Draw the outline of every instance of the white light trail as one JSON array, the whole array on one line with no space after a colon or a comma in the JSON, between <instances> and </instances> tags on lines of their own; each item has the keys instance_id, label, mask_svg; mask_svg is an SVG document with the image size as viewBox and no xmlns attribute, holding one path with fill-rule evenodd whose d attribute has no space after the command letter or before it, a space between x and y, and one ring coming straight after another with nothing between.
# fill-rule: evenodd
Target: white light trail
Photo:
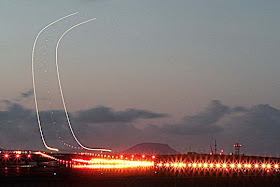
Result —
<instances>
[{"instance_id":1,"label":"white light trail","mask_svg":"<svg viewBox=\"0 0 280 187\"><path fill-rule=\"evenodd\" d=\"M81 147L87 150L94 151L102 151L111 152L111 150L110 149L92 148L87 147L81 144L79 140L77 138L72 128L71 123L68 112L66 106L65 101L61 84L59 69L58 62L58 50L59 44L61 40L64 36L67 33L74 28L91 21L95 20L97 18L93 18L75 25L64 32L59 39L56 45L56 52L55 56L57 78L58 79L58 83L60 91L60 93L64 109L66 118L71 132L73 137L80 147Z\"/></svg>"},{"instance_id":2,"label":"white light trail","mask_svg":"<svg viewBox=\"0 0 280 187\"><path fill-rule=\"evenodd\" d=\"M44 27L37 35L34 42L32 50L31 64L32 70L32 79L33 87L34 97L36 112L37 120L40 133L42 141L44 145L48 150L55 151L59 151L59 149L48 146L45 140L42 129L41 124L39 112L37 99L36 90L35 80L34 63L34 56L36 44L39 37L43 31L49 27L57 22L66 18L74 15L78 13L79 12L74 12L76 13L73 13L64 17L60 18Z\"/></svg>"},{"instance_id":3,"label":"white light trail","mask_svg":"<svg viewBox=\"0 0 280 187\"><path fill-rule=\"evenodd\" d=\"M54 160L58 160L56 158L50 155L43 153L39 151L38 152L34 152L34 154L41 155L42 157L49 158Z\"/></svg>"}]
</instances>

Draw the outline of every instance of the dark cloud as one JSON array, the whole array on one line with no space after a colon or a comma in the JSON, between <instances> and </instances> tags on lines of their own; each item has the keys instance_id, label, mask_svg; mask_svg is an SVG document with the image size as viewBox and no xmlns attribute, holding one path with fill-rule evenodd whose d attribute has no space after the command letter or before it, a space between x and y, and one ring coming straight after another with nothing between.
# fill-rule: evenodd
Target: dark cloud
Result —
<instances>
[{"instance_id":1,"label":"dark cloud","mask_svg":"<svg viewBox=\"0 0 280 187\"><path fill-rule=\"evenodd\" d=\"M184 117L183 122L180 124L166 125L162 127L164 131L169 132L176 134L185 135L207 134L216 133L223 131L223 128L216 124L220 119L224 117L224 116L233 112L230 107L223 105L220 101L216 100L213 100L207 108L203 111L197 114L192 116L188 116Z\"/></svg>"},{"instance_id":2,"label":"dark cloud","mask_svg":"<svg viewBox=\"0 0 280 187\"><path fill-rule=\"evenodd\" d=\"M231 110L231 112L236 113L243 112L247 112L249 109L245 107L239 106L235 106L237 107L233 107Z\"/></svg>"},{"instance_id":3,"label":"dark cloud","mask_svg":"<svg viewBox=\"0 0 280 187\"><path fill-rule=\"evenodd\" d=\"M43 148L42 143L41 145L40 139L37 128L36 128L35 114L33 110L27 109L23 107L19 104L8 101L3 101L6 105L5 110L0 112L0 140L1 144L0 147L11 149L29 149L34 146L38 149Z\"/></svg>"},{"instance_id":4,"label":"dark cloud","mask_svg":"<svg viewBox=\"0 0 280 187\"><path fill-rule=\"evenodd\" d=\"M5 103L5 107L6 105L5 111L0 111L0 121L4 121L3 122L7 121L9 122L14 121L21 120L25 121L27 118L29 119L32 112L32 110L25 109L24 107L19 104L15 103L5 100L3 101L1 102Z\"/></svg>"},{"instance_id":5,"label":"dark cloud","mask_svg":"<svg viewBox=\"0 0 280 187\"><path fill-rule=\"evenodd\" d=\"M25 92L20 93L20 96L23 98L27 98L33 95L33 89L31 89Z\"/></svg>"},{"instance_id":6,"label":"dark cloud","mask_svg":"<svg viewBox=\"0 0 280 187\"><path fill-rule=\"evenodd\" d=\"M80 111L75 115L70 114L71 121L76 134L85 145L93 143L92 147L120 146L123 141L135 142L137 140L142 136L141 131L129 123L138 119L151 119L165 117L168 115L164 114L160 114L144 110L130 109L123 111L116 111L111 108L105 107L99 107L86 110ZM0 113L0 147L11 149L44 149L42 145L37 122L36 115L34 110L24 108L22 105L4 99L5 108ZM58 130L61 137L69 144L76 145L70 133L68 125L66 120L64 111L60 110L56 110L52 111L40 111L40 118L45 137L49 145L63 147L58 139L58 134L55 132ZM89 124L90 123L96 123L94 124ZM103 140L101 141L100 136Z\"/></svg>"},{"instance_id":7,"label":"dark cloud","mask_svg":"<svg viewBox=\"0 0 280 187\"><path fill-rule=\"evenodd\" d=\"M75 120L78 121L85 123L109 123L126 122L130 122L134 121L138 119L150 119L167 117L168 115L167 114L155 113L150 111L135 109L130 109L123 111L114 111L112 108L101 106L100 107L94 108L87 110L79 111L77 115L75 116Z\"/></svg>"},{"instance_id":8,"label":"dark cloud","mask_svg":"<svg viewBox=\"0 0 280 187\"><path fill-rule=\"evenodd\" d=\"M25 99L27 99L31 97L32 95L33 97L33 89L29 89L28 91L19 93L19 96L16 97L10 100L0 100L0 103L3 103L9 105L10 103L21 102Z\"/></svg>"},{"instance_id":9,"label":"dark cloud","mask_svg":"<svg viewBox=\"0 0 280 187\"><path fill-rule=\"evenodd\" d=\"M280 149L277 145L280 140L279 133L280 135L280 112L278 109L274 108L269 105L256 105L249 109L243 115L233 116L230 121L229 121L224 125L225 129L225 133L221 134L221 138L223 139L227 138L231 143L237 141L243 143L243 149L245 153L252 154L256 154L269 155L273 153L279 155L280 155Z\"/></svg>"},{"instance_id":10,"label":"dark cloud","mask_svg":"<svg viewBox=\"0 0 280 187\"><path fill-rule=\"evenodd\" d=\"M162 130L167 136L172 137L174 142L185 142L186 146L180 150L184 149L188 151L187 146L188 145L193 147L193 151L204 151L209 152L209 145L213 143L214 139L218 139L218 147L227 151L228 152L233 152L233 145L235 142L239 142L244 146L240 149L244 154L253 155L280 156L280 149L277 145L280 140L280 110L266 104L266 105L261 104L248 108L239 106L233 107L226 106L217 101L212 101L210 105L205 110L193 116L186 116L182 123L173 125L165 125L156 131Z\"/></svg>"},{"instance_id":11,"label":"dark cloud","mask_svg":"<svg viewBox=\"0 0 280 187\"><path fill-rule=\"evenodd\" d=\"M184 117L181 123L173 124L152 124L140 129L134 126L137 119L146 119L166 117L166 114L160 114L148 111L135 109L130 109L122 111L116 111L111 108L105 107L99 107L88 110L80 111L75 114L71 114L72 124L77 136L84 145L91 147L100 147L111 148L116 151L123 150L138 143L149 142L167 143L173 148L183 153L191 150L199 152L209 152L209 146L216 138L218 143L218 149L224 149L227 153L233 151L232 143L237 142L242 144L241 152L246 154L276 156L280 156L280 147L276 146L280 141L280 111L269 105L257 105L247 108L239 106L235 107L231 107L223 104L219 101L215 100L210 103L205 109L195 115ZM44 149L40 137L36 120L35 111L30 109L25 108L19 104L8 101L2 101L7 107L0 112L0 147L11 149ZM63 140L71 144L76 145L69 131L63 110L40 112L43 128L48 145L57 146L63 149L62 143L57 139L56 129L59 130ZM55 120L57 127L52 124Z\"/></svg>"}]
</instances>

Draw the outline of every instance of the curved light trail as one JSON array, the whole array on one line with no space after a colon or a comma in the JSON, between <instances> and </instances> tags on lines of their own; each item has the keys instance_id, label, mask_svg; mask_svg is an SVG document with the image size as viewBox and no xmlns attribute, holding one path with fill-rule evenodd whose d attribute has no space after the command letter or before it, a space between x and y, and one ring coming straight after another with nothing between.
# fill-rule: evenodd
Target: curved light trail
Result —
<instances>
[{"instance_id":1,"label":"curved light trail","mask_svg":"<svg viewBox=\"0 0 280 187\"><path fill-rule=\"evenodd\" d=\"M78 14L78 12L76 12L69 15L63 17L51 23L46 26L41 30L40 31L37 35L34 42L32 50L31 64L32 70L32 81L33 87L34 97L36 112L37 120L40 133L42 141L44 145L48 150L55 151L59 151L59 149L48 146L45 140L41 125L41 123L38 106L36 91L35 79L34 64L34 57L36 44L39 37L43 31L49 27L57 22L66 18L72 16L76 14Z\"/></svg>"},{"instance_id":2,"label":"curved light trail","mask_svg":"<svg viewBox=\"0 0 280 187\"><path fill-rule=\"evenodd\" d=\"M64 109L66 118L71 132L73 137L80 147L81 147L87 150L94 151L98 151L111 152L111 150L110 149L92 148L87 147L81 144L77 137L76 136L72 128L71 122L69 116L66 106L65 101L61 84L59 69L58 62L58 48L61 40L64 36L67 33L71 30L81 25L94 20L97 18L93 18L91 19L90 19L75 25L64 32L59 39L56 45L55 55L56 69L57 76L59 88L60 89L60 93Z\"/></svg>"}]
</instances>

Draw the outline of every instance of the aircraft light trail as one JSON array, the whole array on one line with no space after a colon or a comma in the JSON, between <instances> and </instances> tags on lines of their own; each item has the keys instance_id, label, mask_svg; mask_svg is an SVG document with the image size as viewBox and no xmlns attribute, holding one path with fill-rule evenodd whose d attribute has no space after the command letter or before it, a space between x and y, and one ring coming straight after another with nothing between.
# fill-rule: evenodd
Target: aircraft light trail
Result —
<instances>
[{"instance_id":1,"label":"aircraft light trail","mask_svg":"<svg viewBox=\"0 0 280 187\"><path fill-rule=\"evenodd\" d=\"M75 25L70 28L63 33L59 39L56 45L55 56L56 70L58 82L59 88L64 110L68 125L70 129L71 133L73 137L80 147L81 147L87 150L94 151L100 151L111 152L111 150L109 149L91 148L85 146L81 144L77 137L76 136L73 130L69 116L66 105L62 88L61 83L60 75L59 71L58 60L58 50L61 39L63 38L65 34L69 32L71 30L83 24L87 23L96 19L97 18L93 18L91 19L90 19Z\"/></svg>"},{"instance_id":2,"label":"aircraft light trail","mask_svg":"<svg viewBox=\"0 0 280 187\"><path fill-rule=\"evenodd\" d=\"M109 149L97 148L90 148L83 145L80 142L76 136L72 127L68 112L66 106L61 83L59 71L58 60L58 48L61 40L64 36L67 33L71 30L83 24L87 23L96 19L97 18L91 18L91 19L81 22L73 26L65 31L60 37L57 42L55 49L55 61L57 78L61 97L64 110L68 125L70 129L72 135L77 144L84 149L92 151L96 151L111 152L111 150ZM37 35L34 42L32 50L31 64L32 72L32 80L34 96L35 105L37 120L41 138L44 145L48 150L55 151L59 151L59 149L58 148L50 147L46 142L46 140L43 133L39 110L38 103L36 88L35 79L34 62L35 50L38 38L40 37L41 33L51 26L59 21L60 21L71 16L78 14L78 12L77 12L70 14L59 19L58 19L44 27Z\"/></svg>"},{"instance_id":3,"label":"aircraft light trail","mask_svg":"<svg viewBox=\"0 0 280 187\"><path fill-rule=\"evenodd\" d=\"M33 86L34 98L36 113L38 125L40 133L41 138L44 145L48 150L55 151L59 151L59 149L48 146L45 140L41 125L41 121L40 118L38 105L36 91L35 77L34 66L34 57L36 44L38 39L42 32L52 25L58 22L59 21L71 16L72 16L79 13L77 12L70 14L59 19L58 19L44 27L37 35L34 42L32 50L31 60L32 76L32 82Z\"/></svg>"}]
</instances>

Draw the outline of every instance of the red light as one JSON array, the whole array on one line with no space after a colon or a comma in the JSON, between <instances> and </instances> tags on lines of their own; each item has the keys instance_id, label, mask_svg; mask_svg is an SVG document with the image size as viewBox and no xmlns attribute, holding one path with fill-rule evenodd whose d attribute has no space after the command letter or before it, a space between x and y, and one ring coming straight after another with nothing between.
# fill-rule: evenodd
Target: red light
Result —
<instances>
[{"instance_id":1,"label":"red light","mask_svg":"<svg viewBox=\"0 0 280 187\"><path fill-rule=\"evenodd\" d=\"M153 154L152 159L155 159L155 156Z\"/></svg>"},{"instance_id":2,"label":"red light","mask_svg":"<svg viewBox=\"0 0 280 187\"><path fill-rule=\"evenodd\" d=\"M31 157L30 153L28 156L27 154L27 158L31 158Z\"/></svg>"},{"instance_id":3,"label":"red light","mask_svg":"<svg viewBox=\"0 0 280 187\"><path fill-rule=\"evenodd\" d=\"M142 155L142 158L145 158L145 155Z\"/></svg>"},{"instance_id":4,"label":"red light","mask_svg":"<svg viewBox=\"0 0 280 187\"><path fill-rule=\"evenodd\" d=\"M19 158L21 156L18 154L17 153L16 158Z\"/></svg>"},{"instance_id":5,"label":"red light","mask_svg":"<svg viewBox=\"0 0 280 187\"><path fill-rule=\"evenodd\" d=\"M7 158L10 156L7 154L5 154L4 157Z\"/></svg>"}]
</instances>

